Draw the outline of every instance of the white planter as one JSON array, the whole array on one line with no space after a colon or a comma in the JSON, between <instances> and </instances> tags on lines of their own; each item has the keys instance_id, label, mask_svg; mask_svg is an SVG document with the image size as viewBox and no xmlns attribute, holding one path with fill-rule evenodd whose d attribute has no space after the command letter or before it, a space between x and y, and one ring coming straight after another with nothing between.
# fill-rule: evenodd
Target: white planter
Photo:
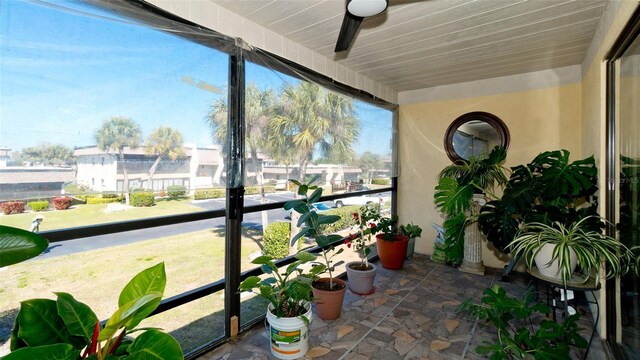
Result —
<instances>
[{"instance_id":1,"label":"white planter","mask_svg":"<svg viewBox=\"0 0 640 360\"><path fill-rule=\"evenodd\" d=\"M553 262L549 263L552 257L552 253L556 245L548 244L544 244L540 250L535 256L534 259L537 267L541 275L551 278L562 280L562 276L559 271L559 263L558 259L554 260ZM577 257L575 253L572 249L569 248L571 273L573 273L577 265Z\"/></svg>"},{"instance_id":2,"label":"white planter","mask_svg":"<svg viewBox=\"0 0 640 360\"><path fill-rule=\"evenodd\" d=\"M309 325L302 320L300 316L291 318L285 317L277 317L272 312L273 306L269 304L266 317L269 324L269 333L271 352L276 358L283 359L296 359L305 355L308 350L309 330ZM312 318L312 314L311 305L307 303L308 310L303 316L307 318L310 324Z\"/></svg>"},{"instance_id":3,"label":"white planter","mask_svg":"<svg viewBox=\"0 0 640 360\"><path fill-rule=\"evenodd\" d=\"M369 270L356 270L350 267L351 264L360 264L360 260L355 262L350 262L346 264L346 269L348 280L349 289L354 293L360 295L367 295L373 293L373 287L376 271L376 266L370 263L368 265L372 268Z\"/></svg>"}]
</instances>

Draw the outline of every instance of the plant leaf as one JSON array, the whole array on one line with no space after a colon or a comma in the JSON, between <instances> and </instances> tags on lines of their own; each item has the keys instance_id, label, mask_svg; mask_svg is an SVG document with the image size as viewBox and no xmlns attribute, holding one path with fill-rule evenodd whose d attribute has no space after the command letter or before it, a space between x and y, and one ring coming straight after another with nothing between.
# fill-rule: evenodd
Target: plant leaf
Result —
<instances>
[{"instance_id":1,"label":"plant leaf","mask_svg":"<svg viewBox=\"0 0 640 360\"><path fill-rule=\"evenodd\" d=\"M181 348L177 341L170 335L157 330L148 330L138 336L128 348L129 353L128 360L149 360L153 359L164 360L180 360L184 358Z\"/></svg>"},{"instance_id":2,"label":"plant leaf","mask_svg":"<svg viewBox=\"0 0 640 360\"><path fill-rule=\"evenodd\" d=\"M34 257L42 253L48 246L48 241L43 237L35 233L12 227L0 225L0 267L6 266L21 262Z\"/></svg>"},{"instance_id":3,"label":"plant leaf","mask_svg":"<svg viewBox=\"0 0 640 360\"><path fill-rule=\"evenodd\" d=\"M451 178L444 177L439 180L434 197L436 205L447 215L453 215L463 213L470 208L473 194L473 187L470 185L460 186L456 180Z\"/></svg>"},{"instance_id":4,"label":"plant leaf","mask_svg":"<svg viewBox=\"0 0 640 360\"><path fill-rule=\"evenodd\" d=\"M122 306L110 317L99 335L99 341L103 341L112 337L117 331L119 329L126 326L130 330L134 328L138 323L149 315L151 311L157 307L162 297L162 293L156 292L150 292Z\"/></svg>"},{"instance_id":5,"label":"plant leaf","mask_svg":"<svg viewBox=\"0 0 640 360\"><path fill-rule=\"evenodd\" d=\"M123 289L120 294L118 302L118 306L122 306L144 295L151 293L159 293L163 294L166 284L166 276L164 262L162 262L155 265L142 271L132 278Z\"/></svg>"},{"instance_id":6,"label":"plant leaf","mask_svg":"<svg viewBox=\"0 0 640 360\"><path fill-rule=\"evenodd\" d=\"M57 298L56 304L58 313L64 322L71 335L79 336L85 339L87 343L91 341L95 325L99 320L90 307L83 303L78 301L70 294L62 292L56 292Z\"/></svg>"},{"instance_id":7,"label":"plant leaf","mask_svg":"<svg viewBox=\"0 0 640 360\"><path fill-rule=\"evenodd\" d=\"M63 320L58 314L56 302L48 299L33 299L21 302L21 305L17 320L19 325L18 337L31 347L61 343L72 343L71 335L66 328Z\"/></svg>"},{"instance_id":8,"label":"plant leaf","mask_svg":"<svg viewBox=\"0 0 640 360\"><path fill-rule=\"evenodd\" d=\"M53 344L51 345L37 346L24 348L14 351L2 358L4 360L74 360L78 359L80 355L79 352L81 350L75 349L71 344Z\"/></svg>"}]
</instances>

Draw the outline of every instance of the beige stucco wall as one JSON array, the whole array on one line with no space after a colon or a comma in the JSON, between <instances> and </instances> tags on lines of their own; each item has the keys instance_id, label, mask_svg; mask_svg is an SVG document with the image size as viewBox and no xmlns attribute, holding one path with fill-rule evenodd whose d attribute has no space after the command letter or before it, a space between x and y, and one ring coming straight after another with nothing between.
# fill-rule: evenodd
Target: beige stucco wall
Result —
<instances>
[{"instance_id":1,"label":"beige stucco wall","mask_svg":"<svg viewBox=\"0 0 640 360\"><path fill-rule=\"evenodd\" d=\"M485 96L427 102L401 105L399 115L399 144L400 168L398 206L399 220L403 223L414 221L425 229L422 237L417 240L416 251L420 253L431 254L436 233L430 223L442 224L443 218L434 206L433 198L437 173L450 162L444 151L443 139L446 129L453 120L464 113L475 111L483 111L491 113L502 119L508 127L511 135L511 143L505 165L508 167L529 162L540 152L564 148L572 152L572 158L581 157L581 88L579 83L565 85L534 90ZM509 258L488 247L486 241L483 253L483 260L486 266L498 268L503 266Z\"/></svg>"}]
</instances>

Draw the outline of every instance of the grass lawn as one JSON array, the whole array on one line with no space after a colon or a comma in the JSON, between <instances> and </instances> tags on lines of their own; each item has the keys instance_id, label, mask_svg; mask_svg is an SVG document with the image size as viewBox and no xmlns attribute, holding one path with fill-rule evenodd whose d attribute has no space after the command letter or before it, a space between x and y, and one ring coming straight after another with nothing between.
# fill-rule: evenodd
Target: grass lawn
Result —
<instances>
[{"instance_id":1,"label":"grass lawn","mask_svg":"<svg viewBox=\"0 0 640 360\"><path fill-rule=\"evenodd\" d=\"M160 238L127 245L105 248L46 259L36 259L4 268L0 272L0 342L0 357L8 351L8 339L20 301L33 298L55 298L54 292L67 292L91 307L100 319L106 319L116 310L119 292L133 276L143 269L164 261L167 274L166 298L224 278L224 233L218 229L188 233L183 235ZM186 350L210 340L223 332L222 324L224 304L222 294L215 294L144 321L147 326L156 326L175 333ZM247 229L242 244L242 267L246 269L254 266L247 255L260 251L255 230ZM217 324L215 329L208 326Z\"/></svg>"},{"instance_id":2,"label":"grass lawn","mask_svg":"<svg viewBox=\"0 0 640 360\"><path fill-rule=\"evenodd\" d=\"M40 227L40 231L112 222L186 213L192 212L203 211L203 209L190 203L190 198L158 199L153 207L130 207L123 211L110 212L106 210L110 204L75 205L66 210L56 210L36 213L34 212L19 214L5 215L0 215L0 225L4 225L29 230L33 219L38 214L43 215L45 218Z\"/></svg>"}]
</instances>

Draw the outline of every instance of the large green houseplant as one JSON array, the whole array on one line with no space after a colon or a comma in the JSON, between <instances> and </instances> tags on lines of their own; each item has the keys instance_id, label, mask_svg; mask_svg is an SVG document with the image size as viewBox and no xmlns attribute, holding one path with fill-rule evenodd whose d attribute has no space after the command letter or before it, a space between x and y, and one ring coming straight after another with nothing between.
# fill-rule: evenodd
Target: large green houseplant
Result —
<instances>
[{"instance_id":1,"label":"large green houseplant","mask_svg":"<svg viewBox=\"0 0 640 360\"><path fill-rule=\"evenodd\" d=\"M523 256L528 267L532 268L535 263L539 271L545 276L561 279L565 287L571 278L577 265L586 276L595 273L594 279L597 285L600 279L602 265L604 262L606 271L603 277L610 278L622 275L627 272L632 263L633 253L619 241L606 235L602 231L591 229L593 221L602 221L598 216L589 216L567 225L557 222L550 225L542 223L526 223L507 248L513 251L514 257Z\"/></svg>"},{"instance_id":2,"label":"large green houseplant","mask_svg":"<svg viewBox=\"0 0 640 360\"><path fill-rule=\"evenodd\" d=\"M313 277L312 285L318 317L325 320L334 320L340 315L346 287L346 282L333 276L336 267L344 263L344 261L334 262L334 257L342 253L345 249L334 246L344 237L334 234L326 235L321 231L327 225L334 224L342 218L338 215L326 215L313 211L312 204L320 200L323 190L312 183L318 178L314 178L305 184L292 179L288 180L297 186L297 193L304 198L288 201L284 206L285 210L293 210L301 214L296 225L300 228L299 233L294 236L291 241L292 247L298 241L308 238L313 239L321 250L318 257L321 261L314 262L312 273ZM322 278L318 276L326 272L330 276Z\"/></svg>"},{"instance_id":3,"label":"large green houseplant","mask_svg":"<svg viewBox=\"0 0 640 360\"><path fill-rule=\"evenodd\" d=\"M103 326L92 310L85 304L76 300L72 295L60 292L56 293L57 299L34 299L23 301L15 321L10 343L11 351L3 360L31 360L124 359L159 359L174 360L184 358L179 344L172 336L157 329L136 329L137 325L153 312L160 303L166 284L166 276L163 262L138 273L121 291L118 301L119 307ZM136 331L142 331L133 340L126 337Z\"/></svg>"},{"instance_id":4,"label":"large green houseplant","mask_svg":"<svg viewBox=\"0 0 640 360\"><path fill-rule=\"evenodd\" d=\"M539 223L550 225L557 222L567 226L584 218L590 218L581 227L596 231L602 229L602 222L596 217L589 217L597 214L597 171L594 158L590 157L570 162L570 151L562 150L542 152L529 163L511 168L511 175L500 198L489 201L481 210L479 218L480 228L490 242L499 250L508 253L508 246L524 223Z\"/></svg>"},{"instance_id":5,"label":"large green houseplant","mask_svg":"<svg viewBox=\"0 0 640 360\"><path fill-rule=\"evenodd\" d=\"M494 285L483 291L482 304L477 304L468 299L457 309L494 325L497 331L495 342L484 340L476 349L477 354L490 356L491 359L571 359L570 351L572 346L579 348L587 348L588 342L579 334L577 322L580 316L578 313L565 317L562 323L549 320L546 316L552 311L548 305L537 302L533 288L528 288L523 295L522 299L508 295L504 289L498 285Z\"/></svg>"},{"instance_id":6,"label":"large green houseplant","mask_svg":"<svg viewBox=\"0 0 640 360\"><path fill-rule=\"evenodd\" d=\"M501 146L496 146L488 153L482 153L477 156L473 156L466 160L459 161L444 168L438 175L439 180L434 197L436 205L445 215L443 226L445 230L443 249L446 255L446 261L451 264L457 265L461 263L463 257L465 228L470 224L478 220L479 212L474 202L474 194L481 195L485 198L493 200L498 199L493 190L495 186L504 185L507 181L506 170L502 165L506 158L506 149Z\"/></svg>"}]
</instances>

